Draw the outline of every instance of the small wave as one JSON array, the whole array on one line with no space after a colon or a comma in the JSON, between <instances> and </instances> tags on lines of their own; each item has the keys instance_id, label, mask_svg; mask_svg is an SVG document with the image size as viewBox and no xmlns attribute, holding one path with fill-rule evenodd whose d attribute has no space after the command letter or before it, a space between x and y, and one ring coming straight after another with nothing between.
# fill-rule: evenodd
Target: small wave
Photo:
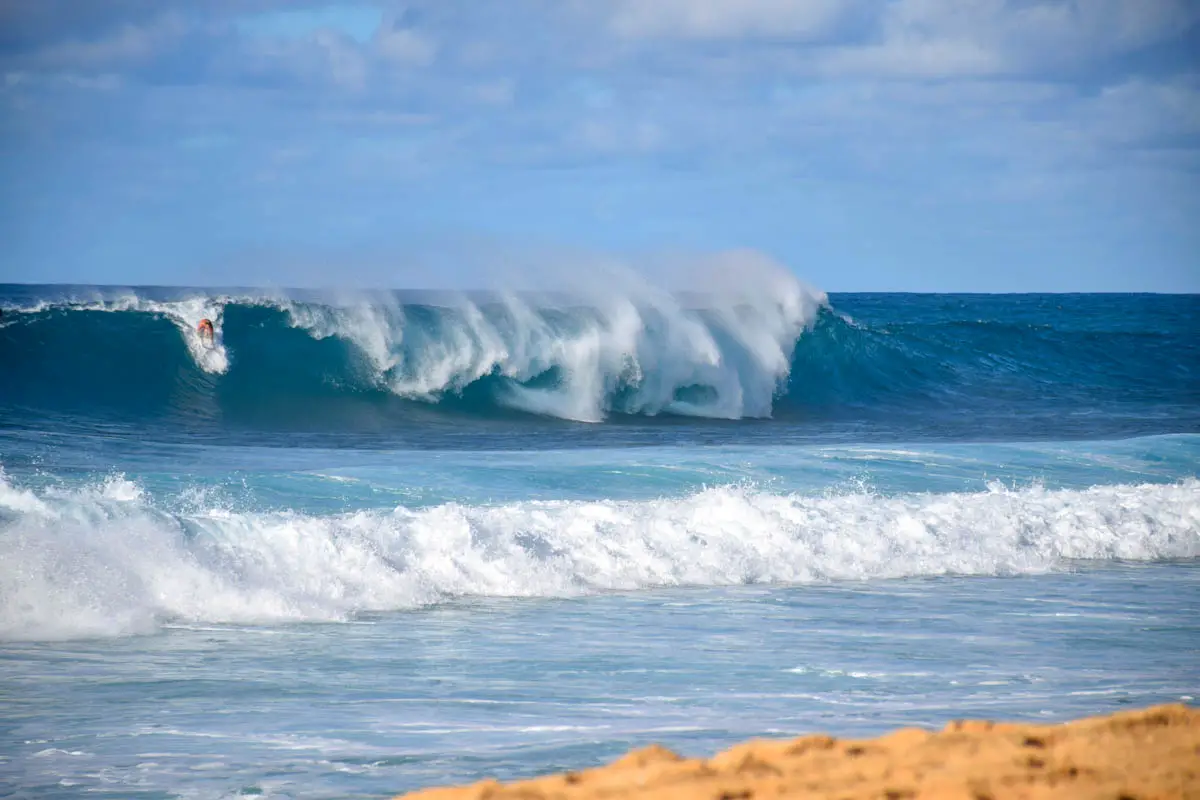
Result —
<instances>
[{"instance_id":1,"label":"small wave","mask_svg":"<svg viewBox=\"0 0 1200 800\"><path fill-rule=\"evenodd\" d=\"M157 507L137 485L118 477L84 488L33 491L0 477L0 638L45 639L150 633L166 623L202 624L345 620L358 611L410 609L460 596L561 597L609 590L772 583L786 584L946 575L1021 575L1065 568L1075 559L1150 561L1200 556L1200 481L1191 479L1172 485L1118 485L1079 490L993 489L979 493L885 496L857 493L816 497L725 487L658 500L525 502L478 506L451 503L426 509L367 510L324 517L291 512L238 513L219 508L179 514Z\"/></svg>"}]
</instances>

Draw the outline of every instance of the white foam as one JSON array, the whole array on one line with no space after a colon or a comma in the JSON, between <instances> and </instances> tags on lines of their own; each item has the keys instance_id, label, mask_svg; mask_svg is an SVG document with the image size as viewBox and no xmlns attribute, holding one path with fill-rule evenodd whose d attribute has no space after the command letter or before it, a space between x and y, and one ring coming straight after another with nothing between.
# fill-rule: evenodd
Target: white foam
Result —
<instances>
[{"instance_id":1,"label":"white foam","mask_svg":"<svg viewBox=\"0 0 1200 800\"><path fill-rule=\"evenodd\" d=\"M158 510L136 485L119 478L71 491L21 489L0 474L0 639L38 639L151 632L164 623L265 623L294 620L341 620L357 611L413 608L454 596L567 596L596 591L668 586L876 579L933 575L1013 575L1059 569L1072 559L1149 560L1200 556L1200 480L1170 485L1109 486L1080 491L994 488L984 493L885 497L862 493L816 497L762 492L741 488L715 488L684 497L634 502L526 502L486 506L447 505L419 510L399 508L318 517L287 512L238 513L216 508L181 514Z\"/></svg>"},{"instance_id":2,"label":"white foam","mask_svg":"<svg viewBox=\"0 0 1200 800\"><path fill-rule=\"evenodd\" d=\"M615 391L624 387L623 410L647 414L666 412L724 418L770 417L775 392L788 376L794 344L827 301L824 294L807 288L783 267L762 258L727 264L738 276L725 276L726 287L697 306L628 272L614 271L601 290L595 280L575 298L578 306L508 293L499 294L486 308L464 296L440 309L437 331L423 330L404 308L376 297L326 305L276 301L294 324L318 338L336 336L356 345L368 359L379 385L405 398L434 401L492 373L525 383L552 369L561 377L554 387L513 386L500 401L521 410L586 422L601 421L611 409ZM699 386L708 390L700 400L678 399L677 391Z\"/></svg>"}]
</instances>

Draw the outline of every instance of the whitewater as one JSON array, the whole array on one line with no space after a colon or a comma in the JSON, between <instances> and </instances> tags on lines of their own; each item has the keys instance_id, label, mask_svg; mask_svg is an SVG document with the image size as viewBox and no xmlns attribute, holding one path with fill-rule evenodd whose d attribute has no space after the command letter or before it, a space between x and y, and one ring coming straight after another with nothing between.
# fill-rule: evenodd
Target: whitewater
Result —
<instances>
[{"instance_id":1,"label":"whitewater","mask_svg":"<svg viewBox=\"0 0 1200 800\"><path fill-rule=\"evenodd\" d=\"M0 747L0 793L35 797L385 797L412 787L586 766L655 740L698 755L749 737L824 731L855 736L971 715L1054 720L1197 696L1200 624L1200 299L1194 296L825 294L766 261L744 261L690 293L627 273L598 274L582 288L446 293L134 287L0 286ZM217 329L210 348L194 332L204 317Z\"/></svg>"},{"instance_id":2,"label":"whitewater","mask_svg":"<svg viewBox=\"0 0 1200 800\"><path fill-rule=\"evenodd\" d=\"M241 514L216 509L185 515L155 509L138 486L120 478L102 484L71 492L48 490L41 496L0 481L0 508L21 520L7 530L2 544L0 638L61 637L146 633L167 622L268 623L303 620L340 621L357 612L416 608L458 597L567 597L588 592L676 586L712 586L955 575L1021 575L1061 569L1073 559L1150 561L1200 556L1200 481L1168 486L1101 486L1084 492L994 489L983 494L883 498L860 494L812 498L721 488L671 500L643 502L538 502L476 507L453 504L417 510L365 511L321 517L286 512Z\"/></svg>"}]
</instances>

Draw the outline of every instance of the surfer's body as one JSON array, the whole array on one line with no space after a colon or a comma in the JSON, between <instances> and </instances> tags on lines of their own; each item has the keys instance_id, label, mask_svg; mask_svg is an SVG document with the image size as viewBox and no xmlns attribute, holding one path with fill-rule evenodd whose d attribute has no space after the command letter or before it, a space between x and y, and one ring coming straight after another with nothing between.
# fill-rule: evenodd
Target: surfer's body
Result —
<instances>
[{"instance_id":1,"label":"surfer's body","mask_svg":"<svg viewBox=\"0 0 1200 800\"><path fill-rule=\"evenodd\" d=\"M213 346L215 335L213 323L207 318L203 318L197 326L197 332L202 342L209 346Z\"/></svg>"}]
</instances>

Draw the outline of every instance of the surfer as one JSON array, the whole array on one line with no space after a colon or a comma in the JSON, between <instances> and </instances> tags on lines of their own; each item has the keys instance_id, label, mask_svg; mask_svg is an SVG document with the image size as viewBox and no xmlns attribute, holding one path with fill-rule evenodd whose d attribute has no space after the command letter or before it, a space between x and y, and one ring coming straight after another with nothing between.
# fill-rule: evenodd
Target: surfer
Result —
<instances>
[{"instance_id":1,"label":"surfer","mask_svg":"<svg viewBox=\"0 0 1200 800\"><path fill-rule=\"evenodd\" d=\"M197 330L198 334L201 340L211 345L214 339L214 327L212 322L208 318L204 318L198 323Z\"/></svg>"}]
</instances>

